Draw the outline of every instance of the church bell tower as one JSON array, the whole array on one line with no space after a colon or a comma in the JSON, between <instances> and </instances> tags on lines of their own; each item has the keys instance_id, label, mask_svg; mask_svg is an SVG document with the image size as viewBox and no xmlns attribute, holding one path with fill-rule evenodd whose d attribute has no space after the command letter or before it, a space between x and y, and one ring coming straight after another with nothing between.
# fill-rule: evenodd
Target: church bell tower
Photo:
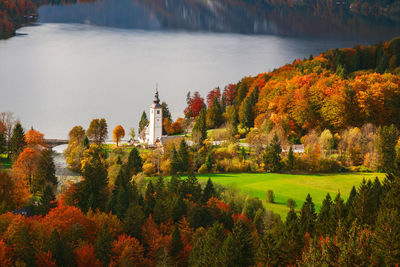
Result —
<instances>
[{"instance_id":1,"label":"church bell tower","mask_svg":"<svg viewBox=\"0 0 400 267\"><path fill-rule=\"evenodd\" d=\"M154 95L153 103L150 108L150 114L148 142L149 145L155 145L157 141L161 141L162 133L162 120L163 116L162 111L162 107L160 104L159 96L158 92L158 88L156 88L155 97Z\"/></svg>"}]
</instances>

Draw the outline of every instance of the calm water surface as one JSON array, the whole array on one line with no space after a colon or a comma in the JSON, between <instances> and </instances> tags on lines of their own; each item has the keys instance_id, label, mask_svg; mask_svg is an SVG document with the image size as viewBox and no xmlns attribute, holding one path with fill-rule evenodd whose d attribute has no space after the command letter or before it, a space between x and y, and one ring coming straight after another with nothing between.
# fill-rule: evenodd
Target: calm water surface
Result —
<instances>
[{"instance_id":1,"label":"calm water surface","mask_svg":"<svg viewBox=\"0 0 400 267\"><path fill-rule=\"evenodd\" d=\"M32 127L45 133L47 138L66 138L69 130L75 125L81 125L86 129L92 119L103 117L107 119L110 134L117 124L122 124L126 130L137 125L143 110L147 111L152 100L156 83L159 83L160 99L167 102L174 117L180 116L185 106L186 92L191 91L200 91L203 96L211 89L217 86L223 87L229 83L235 83L244 76L269 71L286 63L332 48L353 46L354 41L347 38L299 37L266 34L260 35L249 35L217 32L164 30L158 22L146 23L156 30L116 27L107 25L78 23L67 19L61 23L56 23L51 19L55 11L48 7L42 13L51 15L43 17L38 25L20 29L17 37L0 42L0 111L13 111L21 120L26 129ZM376 41L366 39L363 43L371 43Z\"/></svg>"}]
</instances>

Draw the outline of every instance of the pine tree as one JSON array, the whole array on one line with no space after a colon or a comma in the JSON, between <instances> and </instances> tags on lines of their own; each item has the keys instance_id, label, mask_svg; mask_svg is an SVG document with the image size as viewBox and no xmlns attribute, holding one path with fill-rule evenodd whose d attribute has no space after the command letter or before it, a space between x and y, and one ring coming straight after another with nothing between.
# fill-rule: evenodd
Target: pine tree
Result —
<instances>
[{"instance_id":1,"label":"pine tree","mask_svg":"<svg viewBox=\"0 0 400 267\"><path fill-rule=\"evenodd\" d=\"M38 163L34 177L33 182L33 192L43 194L43 193L45 189L48 185L55 187L58 183L57 178L55 174L56 174L56 170L51 150L43 150L38 161Z\"/></svg>"},{"instance_id":2,"label":"pine tree","mask_svg":"<svg viewBox=\"0 0 400 267\"><path fill-rule=\"evenodd\" d=\"M340 193L338 193L335 198L332 206L330 210L330 216L329 216L332 221L332 228L336 230L338 226L344 222L347 215L346 208L344 201L341 197Z\"/></svg>"},{"instance_id":3,"label":"pine tree","mask_svg":"<svg viewBox=\"0 0 400 267\"><path fill-rule=\"evenodd\" d=\"M207 109L206 117L206 121L207 127L212 129L215 128L219 127L223 122L223 118L222 113L223 115L222 109L218 100L214 100L212 106Z\"/></svg>"},{"instance_id":4,"label":"pine tree","mask_svg":"<svg viewBox=\"0 0 400 267\"><path fill-rule=\"evenodd\" d=\"M112 237L109 232L109 229L106 223L103 223L101 230L98 232L97 237L94 244L94 251L97 258L107 267L110 262L110 258L112 251L111 252L112 246Z\"/></svg>"},{"instance_id":5,"label":"pine tree","mask_svg":"<svg viewBox=\"0 0 400 267\"><path fill-rule=\"evenodd\" d=\"M182 196L181 196L177 198L177 200L174 205L172 211L172 217L174 221L174 222L178 222L182 217L183 216L186 214L187 208Z\"/></svg>"},{"instance_id":6,"label":"pine tree","mask_svg":"<svg viewBox=\"0 0 400 267\"><path fill-rule=\"evenodd\" d=\"M182 251L183 247L183 243L182 243L180 231L177 223L176 222L172 233L171 246L171 253L170 251L171 256L175 258L175 259L177 262L178 254Z\"/></svg>"},{"instance_id":7,"label":"pine tree","mask_svg":"<svg viewBox=\"0 0 400 267\"><path fill-rule=\"evenodd\" d=\"M223 253L228 266L250 266L254 265L255 261L255 250L253 242L253 238L249 229L245 222L238 220L235 224L231 234L225 241L223 247Z\"/></svg>"},{"instance_id":8,"label":"pine tree","mask_svg":"<svg viewBox=\"0 0 400 267\"><path fill-rule=\"evenodd\" d=\"M241 106L239 114L239 118L242 125L248 128L250 128L254 126L255 113L254 112L254 107L258 100L258 95L259 91L257 85L252 92L251 91L250 95L245 98Z\"/></svg>"},{"instance_id":9,"label":"pine tree","mask_svg":"<svg viewBox=\"0 0 400 267\"><path fill-rule=\"evenodd\" d=\"M193 240L193 246L189 258L189 266L224 266L225 263L221 257L222 247L226 237L225 230L222 224L216 222L205 234L203 230L198 230L195 234Z\"/></svg>"},{"instance_id":10,"label":"pine tree","mask_svg":"<svg viewBox=\"0 0 400 267\"><path fill-rule=\"evenodd\" d=\"M371 189L372 185L371 182L367 183L364 178L362 182L357 190L357 194L354 198L352 208L350 209L349 216L354 219L357 219L361 226L364 226L365 224L372 225L374 219L372 210L374 205L371 193Z\"/></svg>"},{"instance_id":11,"label":"pine tree","mask_svg":"<svg viewBox=\"0 0 400 267\"><path fill-rule=\"evenodd\" d=\"M400 212L396 209L383 207L380 211L377 219L375 232L374 233L374 244L375 256L385 263L381 265L390 266L394 266L400 262Z\"/></svg>"},{"instance_id":12,"label":"pine tree","mask_svg":"<svg viewBox=\"0 0 400 267\"><path fill-rule=\"evenodd\" d=\"M281 255L280 249L277 242L271 233L266 233L262 239L256 255L257 262L259 262L263 264L263 266L278 266L280 262L280 253Z\"/></svg>"},{"instance_id":13,"label":"pine tree","mask_svg":"<svg viewBox=\"0 0 400 267\"><path fill-rule=\"evenodd\" d=\"M142 232L141 230L143 225L144 225L146 217L141 206L137 205L130 204L128 210L127 208L126 213L123 222L123 226L124 232L131 236L135 237L136 239L141 240L142 236Z\"/></svg>"},{"instance_id":14,"label":"pine tree","mask_svg":"<svg viewBox=\"0 0 400 267\"><path fill-rule=\"evenodd\" d=\"M288 213L283 231L280 242L280 246L282 250L283 255L287 262L282 263L289 264L293 264L300 258L301 250L303 246L303 238L301 232L299 223L298 218L294 210L290 210Z\"/></svg>"},{"instance_id":15,"label":"pine tree","mask_svg":"<svg viewBox=\"0 0 400 267\"><path fill-rule=\"evenodd\" d=\"M181 193L183 197L189 197L190 195L190 200L194 201L196 202L200 200L202 196L202 190L197 178L192 174L188 174L190 175L184 180L183 181L181 189Z\"/></svg>"},{"instance_id":16,"label":"pine tree","mask_svg":"<svg viewBox=\"0 0 400 267\"><path fill-rule=\"evenodd\" d=\"M186 172L189 168L189 156L188 147L185 140L183 139L181 139L181 140L178 153L180 160L180 169L182 172Z\"/></svg>"},{"instance_id":17,"label":"pine tree","mask_svg":"<svg viewBox=\"0 0 400 267\"><path fill-rule=\"evenodd\" d=\"M315 231L315 225L317 216L315 212L315 207L311 197L310 194L308 194L304 203L300 211L300 228L303 234L308 233L311 235L313 235Z\"/></svg>"},{"instance_id":18,"label":"pine tree","mask_svg":"<svg viewBox=\"0 0 400 267\"><path fill-rule=\"evenodd\" d=\"M42 194L40 205L37 208L38 213L44 216L53 208L56 206L56 203L54 203L56 199L52 187L49 185L47 185L43 192L43 196Z\"/></svg>"},{"instance_id":19,"label":"pine tree","mask_svg":"<svg viewBox=\"0 0 400 267\"><path fill-rule=\"evenodd\" d=\"M199 116L196 117L195 124L193 128L193 134L194 140L200 147L207 138L207 134L206 115L206 110L204 109L203 108L200 112Z\"/></svg>"},{"instance_id":20,"label":"pine tree","mask_svg":"<svg viewBox=\"0 0 400 267\"><path fill-rule=\"evenodd\" d=\"M16 161L20 153L22 152L26 145L25 137L25 133L23 129L21 124L18 122L14 127L11 138L10 139L9 148L10 146L10 152L12 156L13 161Z\"/></svg>"},{"instance_id":21,"label":"pine tree","mask_svg":"<svg viewBox=\"0 0 400 267\"><path fill-rule=\"evenodd\" d=\"M396 146L398 138L397 130L395 126L391 125L392 126L382 126L384 127L378 129L379 136L379 140L378 144L380 153L382 158L381 166L382 170L383 170L388 173L394 170L394 164L396 157Z\"/></svg>"},{"instance_id":22,"label":"pine tree","mask_svg":"<svg viewBox=\"0 0 400 267\"><path fill-rule=\"evenodd\" d=\"M144 211L146 215L146 216L153 212L153 211L155 204L155 199L154 195L155 193L152 181L149 181L147 185L145 193L144 206Z\"/></svg>"},{"instance_id":23,"label":"pine tree","mask_svg":"<svg viewBox=\"0 0 400 267\"><path fill-rule=\"evenodd\" d=\"M320 235L325 236L333 233L336 229L331 229L334 227L329 223L333 221L330 218L331 213L332 201L330 194L328 193L323 201L322 206L318 215L316 223L316 227L317 231Z\"/></svg>"},{"instance_id":24,"label":"pine tree","mask_svg":"<svg viewBox=\"0 0 400 267\"><path fill-rule=\"evenodd\" d=\"M47 245L47 249L51 252L51 254L56 261L57 266L74 266L75 264L73 259L74 259L73 253L71 248L66 241L61 238L57 230L58 229L54 229L51 235Z\"/></svg>"},{"instance_id":25,"label":"pine tree","mask_svg":"<svg viewBox=\"0 0 400 267\"><path fill-rule=\"evenodd\" d=\"M171 174L176 174L180 171L181 167L181 162L179 158L178 153L176 150L175 146L174 146L171 151L171 170Z\"/></svg>"},{"instance_id":26,"label":"pine tree","mask_svg":"<svg viewBox=\"0 0 400 267\"><path fill-rule=\"evenodd\" d=\"M210 178L209 178L203 192L202 199L202 203L206 203L210 198L215 196L215 190L212 182Z\"/></svg>"},{"instance_id":27,"label":"pine tree","mask_svg":"<svg viewBox=\"0 0 400 267\"><path fill-rule=\"evenodd\" d=\"M294 168L295 160L295 156L294 154L292 145L291 144L288 152L287 163L288 170L292 171Z\"/></svg>"},{"instance_id":28,"label":"pine tree","mask_svg":"<svg viewBox=\"0 0 400 267\"><path fill-rule=\"evenodd\" d=\"M149 123L146 112L144 111L143 111L140 122L139 123L139 134L142 133L142 132L144 129L148 124Z\"/></svg>"},{"instance_id":29,"label":"pine tree","mask_svg":"<svg viewBox=\"0 0 400 267\"><path fill-rule=\"evenodd\" d=\"M82 211L86 212L90 209L95 210L98 208L101 210L104 210L107 198L106 197L105 192L108 182L108 175L106 167L101 155L101 149L94 147L89 149L84 153L85 157L85 163L82 169L82 175L84 179L76 185L76 191L75 196Z\"/></svg>"},{"instance_id":30,"label":"pine tree","mask_svg":"<svg viewBox=\"0 0 400 267\"><path fill-rule=\"evenodd\" d=\"M213 165L213 162L212 155L213 154L209 153L206 158L205 163L205 164L207 168L208 173L211 173Z\"/></svg>"},{"instance_id":31,"label":"pine tree","mask_svg":"<svg viewBox=\"0 0 400 267\"><path fill-rule=\"evenodd\" d=\"M126 165L127 175L127 176L129 179L135 174L142 172L143 165L143 161L138 150L135 148L133 148L130 152L128 157L128 161Z\"/></svg>"},{"instance_id":32,"label":"pine tree","mask_svg":"<svg viewBox=\"0 0 400 267\"><path fill-rule=\"evenodd\" d=\"M277 172L281 170L281 159L280 154L282 151L277 134L275 133L273 138L270 144L268 144L263 154L264 169L269 172Z\"/></svg>"}]
</instances>

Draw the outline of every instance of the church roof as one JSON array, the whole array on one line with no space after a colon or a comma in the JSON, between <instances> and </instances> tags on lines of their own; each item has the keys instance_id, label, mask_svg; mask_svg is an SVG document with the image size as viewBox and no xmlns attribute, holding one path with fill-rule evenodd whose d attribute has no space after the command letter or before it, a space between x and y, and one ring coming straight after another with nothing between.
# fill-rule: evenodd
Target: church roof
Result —
<instances>
[{"instance_id":1,"label":"church roof","mask_svg":"<svg viewBox=\"0 0 400 267\"><path fill-rule=\"evenodd\" d=\"M156 92L154 97L152 106L150 107L155 108L162 108L162 105L161 107L159 98L158 89L156 89L156 91Z\"/></svg>"}]
</instances>

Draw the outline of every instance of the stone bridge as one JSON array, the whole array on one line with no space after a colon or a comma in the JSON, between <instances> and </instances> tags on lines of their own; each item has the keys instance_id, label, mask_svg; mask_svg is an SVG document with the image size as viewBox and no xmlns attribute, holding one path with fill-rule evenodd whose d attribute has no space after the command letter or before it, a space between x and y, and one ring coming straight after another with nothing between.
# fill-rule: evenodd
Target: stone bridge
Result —
<instances>
[{"instance_id":1,"label":"stone bridge","mask_svg":"<svg viewBox=\"0 0 400 267\"><path fill-rule=\"evenodd\" d=\"M69 140L57 139L45 139L47 146L47 147L51 149L57 146L65 144L69 144L68 143Z\"/></svg>"}]
</instances>

